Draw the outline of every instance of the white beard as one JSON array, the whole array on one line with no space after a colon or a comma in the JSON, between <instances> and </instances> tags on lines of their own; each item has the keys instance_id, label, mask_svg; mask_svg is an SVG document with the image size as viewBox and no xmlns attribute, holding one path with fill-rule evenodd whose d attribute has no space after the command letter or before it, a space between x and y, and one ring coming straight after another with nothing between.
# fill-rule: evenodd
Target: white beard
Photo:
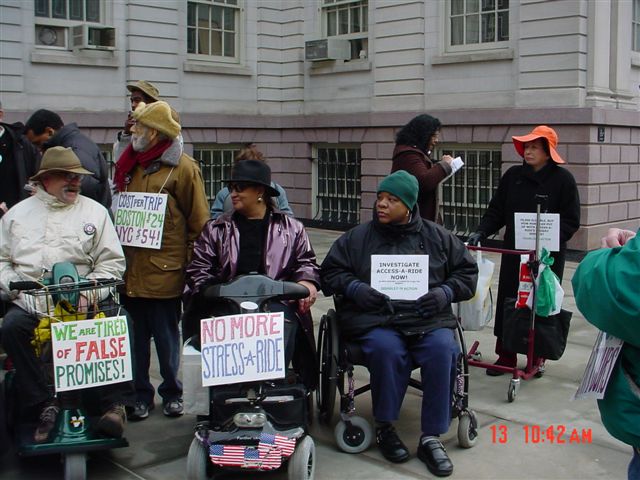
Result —
<instances>
[{"instance_id":1,"label":"white beard","mask_svg":"<svg viewBox=\"0 0 640 480\"><path fill-rule=\"evenodd\" d=\"M138 152L142 152L146 150L149 146L151 142L147 134L141 136L137 135L132 135L131 140L131 144L134 151Z\"/></svg>"}]
</instances>

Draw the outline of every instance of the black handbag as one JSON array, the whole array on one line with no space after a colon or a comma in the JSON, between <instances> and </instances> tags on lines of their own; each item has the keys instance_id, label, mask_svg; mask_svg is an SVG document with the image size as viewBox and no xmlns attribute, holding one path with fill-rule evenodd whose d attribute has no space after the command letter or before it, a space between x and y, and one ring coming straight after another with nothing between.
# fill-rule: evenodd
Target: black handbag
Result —
<instances>
[{"instance_id":1,"label":"black handbag","mask_svg":"<svg viewBox=\"0 0 640 480\"><path fill-rule=\"evenodd\" d=\"M547 317L536 316L535 321L534 352L535 356L551 360L557 360L561 358L566 346L572 313L573 312L561 309L560 313ZM515 308L516 298L506 298L504 305L504 310L502 336L502 343L505 349L512 352L524 354L528 353L529 330L531 326L531 310L527 308Z\"/></svg>"}]
</instances>

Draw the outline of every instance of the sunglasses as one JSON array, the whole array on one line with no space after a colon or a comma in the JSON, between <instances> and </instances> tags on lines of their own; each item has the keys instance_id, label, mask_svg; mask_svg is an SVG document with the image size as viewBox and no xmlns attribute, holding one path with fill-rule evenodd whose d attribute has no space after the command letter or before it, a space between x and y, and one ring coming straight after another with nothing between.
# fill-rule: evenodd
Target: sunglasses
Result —
<instances>
[{"instance_id":1,"label":"sunglasses","mask_svg":"<svg viewBox=\"0 0 640 480\"><path fill-rule=\"evenodd\" d=\"M252 184L248 183L231 182L229 182L231 183L228 183L227 187L230 192L235 191L239 193L242 192Z\"/></svg>"}]
</instances>

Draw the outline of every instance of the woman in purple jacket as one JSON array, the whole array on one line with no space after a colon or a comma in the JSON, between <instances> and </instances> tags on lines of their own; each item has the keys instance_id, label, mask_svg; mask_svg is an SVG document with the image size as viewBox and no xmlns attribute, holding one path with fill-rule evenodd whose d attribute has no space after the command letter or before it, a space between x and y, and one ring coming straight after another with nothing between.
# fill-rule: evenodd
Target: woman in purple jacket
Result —
<instances>
[{"instance_id":1,"label":"woman in purple jacket","mask_svg":"<svg viewBox=\"0 0 640 480\"><path fill-rule=\"evenodd\" d=\"M260 273L276 280L297 282L308 288L311 294L296 305L275 302L271 306L272 311L281 310L285 315L285 354L287 361L291 358L299 324L310 343L309 348L300 349L307 353L313 353L313 327L309 311L317 296L317 289L320 284L319 269L314 251L302 223L275 208L272 199L280 193L271 186L271 170L265 163L257 160L244 160L236 163L232 171L232 177L228 184L234 212L224 214L206 224L200 236L195 242L192 260L186 271L187 277L185 295L187 310L183 318L183 335L185 339L198 332L198 323L205 307L199 296L206 286L229 281L239 275L251 273Z\"/></svg>"}]
</instances>

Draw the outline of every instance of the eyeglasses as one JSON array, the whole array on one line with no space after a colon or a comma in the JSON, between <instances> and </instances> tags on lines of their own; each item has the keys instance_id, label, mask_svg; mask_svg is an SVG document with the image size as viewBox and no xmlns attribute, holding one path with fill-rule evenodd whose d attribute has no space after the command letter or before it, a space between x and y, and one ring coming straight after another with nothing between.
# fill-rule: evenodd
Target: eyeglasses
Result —
<instances>
[{"instance_id":1,"label":"eyeglasses","mask_svg":"<svg viewBox=\"0 0 640 480\"><path fill-rule=\"evenodd\" d=\"M71 182L76 181L81 179L83 175L81 174L76 173L59 171L60 172L56 172L57 176L61 177L59 178L64 178L66 182Z\"/></svg>"},{"instance_id":2,"label":"eyeglasses","mask_svg":"<svg viewBox=\"0 0 640 480\"><path fill-rule=\"evenodd\" d=\"M244 191L244 190L250 186L251 185L247 183L243 183L232 182L228 183L227 187L230 192L235 191L239 193Z\"/></svg>"}]
</instances>

